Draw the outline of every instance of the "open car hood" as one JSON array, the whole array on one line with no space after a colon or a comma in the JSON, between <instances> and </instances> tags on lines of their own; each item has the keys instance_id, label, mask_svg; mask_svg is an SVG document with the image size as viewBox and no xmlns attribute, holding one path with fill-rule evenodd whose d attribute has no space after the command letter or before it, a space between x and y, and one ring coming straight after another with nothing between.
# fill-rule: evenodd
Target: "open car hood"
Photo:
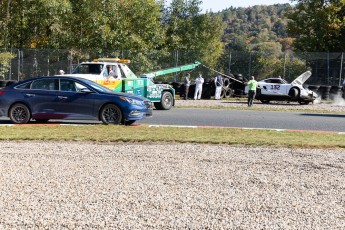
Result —
<instances>
[{"instance_id":1,"label":"open car hood","mask_svg":"<svg viewBox=\"0 0 345 230\"><path fill-rule=\"evenodd\" d=\"M299 76L293 81L292 80L291 84L298 85L303 85L305 82L306 81L309 79L312 74L310 71L307 71L305 72Z\"/></svg>"}]
</instances>

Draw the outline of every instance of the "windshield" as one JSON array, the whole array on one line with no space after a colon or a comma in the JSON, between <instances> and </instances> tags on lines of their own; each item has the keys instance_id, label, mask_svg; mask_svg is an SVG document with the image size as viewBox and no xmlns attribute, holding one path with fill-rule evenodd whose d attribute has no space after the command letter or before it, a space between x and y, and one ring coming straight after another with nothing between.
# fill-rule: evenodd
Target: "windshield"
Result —
<instances>
[{"instance_id":1,"label":"windshield","mask_svg":"<svg viewBox=\"0 0 345 230\"><path fill-rule=\"evenodd\" d=\"M91 87L99 92L106 93L112 93L113 91L108 88L104 87L103 86L96 83L90 80L84 79L82 80L91 86Z\"/></svg>"},{"instance_id":2,"label":"windshield","mask_svg":"<svg viewBox=\"0 0 345 230\"><path fill-rule=\"evenodd\" d=\"M81 64L75 68L73 72L73 74L101 74L103 68L103 64Z\"/></svg>"}]
</instances>

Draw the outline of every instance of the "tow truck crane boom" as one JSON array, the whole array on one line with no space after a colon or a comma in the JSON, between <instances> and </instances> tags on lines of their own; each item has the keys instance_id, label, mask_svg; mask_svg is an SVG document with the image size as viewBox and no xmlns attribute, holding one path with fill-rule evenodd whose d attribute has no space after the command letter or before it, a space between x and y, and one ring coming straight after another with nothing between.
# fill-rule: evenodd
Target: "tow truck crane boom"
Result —
<instances>
[{"instance_id":1,"label":"tow truck crane boom","mask_svg":"<svg viewBox=\"0 0 345 230\"><path fill-rule=\"evenodd\" d=\"M183 71L195 69L198 66L202 64L196 60L193 64L191 64L175 67L161 70L153 71L146 73L142 74L141 77L143 78L147 78L152 79L155 77L164 75L177 72L181 72Z\"/></svg>"}]
</instances>

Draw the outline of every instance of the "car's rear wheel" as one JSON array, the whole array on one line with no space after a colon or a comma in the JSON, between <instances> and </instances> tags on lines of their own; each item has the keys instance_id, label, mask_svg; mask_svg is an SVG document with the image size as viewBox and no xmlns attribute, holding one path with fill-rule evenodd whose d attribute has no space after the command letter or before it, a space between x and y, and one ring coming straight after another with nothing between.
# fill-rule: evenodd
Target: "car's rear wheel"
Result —
<instances>
[{"instance_id":1,"label":"car's rear wheel","mask_svg":"<svg viewBox=\"0 0 345 230\"><path fill-rule=\"evenodd\" d=\"M105 124L120 124L122 120L122 112L120 108L117 105L113 104L107 104L101 109L100 114L100 120Z\"/></svg>"},{"instance_id":2,"label":"car's rear wheel","mask_svg":"<svg viewBox=\"0 0 345 230\"><path fill-rule=\"evenodd\" d=\"M13 123L18 124L25 124L29 122L31 118L31 114L29 109L25 104L21 103L16 103L10 108L9 113L9 117Z\"/></svg>"},{"instance_id":3,"label":"car's rear wheel","mask_svg":"<svg viewBox=\"0 0 345 230\"><path fill-rule=\"evenodd\" d=\"M299 96L299 90L296 88L291 88L289 92L289 96L290 96L292 100L296 100Z\"/></svg>"},{"instance_id":4,"label":"car's rear wheel","mask_svg":"<svg viewBox=\"0 0 345 230\"><path fill-rule=\"evenodd\" d=\"M157 110L167 110L171 109L171 108L173 104L173 99L174 101L172 94L170 92L166 91L162 93L161 101L159 102L155 102L154 105Z\"/></svg>"}]
</instances>

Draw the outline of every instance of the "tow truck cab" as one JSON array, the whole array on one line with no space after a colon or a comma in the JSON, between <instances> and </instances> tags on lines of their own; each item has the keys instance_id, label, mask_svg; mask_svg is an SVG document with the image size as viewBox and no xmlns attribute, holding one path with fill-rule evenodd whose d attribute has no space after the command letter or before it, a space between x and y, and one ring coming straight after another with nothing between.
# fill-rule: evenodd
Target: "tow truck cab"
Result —
<instances>
[{"instance_id":1,"label":"tow truck cab","mask_svg":"<svg viewBox=\"0 0 345 230\"><path fill-rule=\"evenodd\" d=\"M116 92L124 92L142 96L147 98L154 103L156 109L164 110L168 110L175 104L175 91L172 86L165 84L156 84L151 80L147 78L139 78L130 70L126 63L130 63L130 61L125 59L100 59L89 62L82 62L73 70L72 74L66 74L66 75L84 78L92 81L111 89Z\"/></svg>"}]
</instances>

